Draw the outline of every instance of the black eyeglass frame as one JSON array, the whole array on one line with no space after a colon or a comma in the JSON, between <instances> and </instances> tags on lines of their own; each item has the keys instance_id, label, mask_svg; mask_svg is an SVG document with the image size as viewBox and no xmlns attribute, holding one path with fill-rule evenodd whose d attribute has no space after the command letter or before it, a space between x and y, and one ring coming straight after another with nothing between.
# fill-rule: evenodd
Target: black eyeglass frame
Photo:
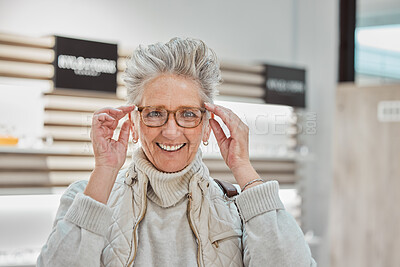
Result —
<instances>
[{"instance_id":1,"label":"black eyeglass frame","mask_svg":"<svg viewBox=\"0 0 400 267\"><path fill-rule=\"evenodd\" d=\"M136 106L134 110L138 111L140 113L140 117L143 123L148 127L155 128L164 126L168 121L169 120L169 116L172 112L174 114L174 118L176 123L179 127L186 128L195 128L200 125L207 110L205 108L199 107L184 107L171 111L164 108L162 108L154 106L148 106L140 107ZM189 108L195 109L199 109L202 114L202 115L197 125L192 127L186 127L179 124L176 117L176 112L185 108L186 108L191 109ZM147 125L144 121L142 116L142 112L145 108L149 108L164 109L167 113L167 117L165 121L162 125L156 126Z\"/></svg>"}]
</instances>

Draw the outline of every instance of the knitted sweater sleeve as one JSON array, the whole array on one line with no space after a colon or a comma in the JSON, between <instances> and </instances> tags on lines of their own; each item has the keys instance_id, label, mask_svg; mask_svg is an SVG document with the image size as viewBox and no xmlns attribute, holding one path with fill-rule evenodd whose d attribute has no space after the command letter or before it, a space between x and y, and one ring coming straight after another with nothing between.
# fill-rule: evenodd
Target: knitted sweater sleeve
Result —
<instances>
[{"instance_id":1,"label":"knitted sweater sleeve","mask_svg":"<svg viewBox=\"0 0 400 267\"><path fill-rule=\"evenodd\" d=\"M243 258L244 266L274 266L287 267L291 266L306 267L313 267L317 266L311 255L309 247L300 228L293 217L286 211L279 197L279 185L277 181L271 181L248 189L242 192L236 199L236 203L243 222Z\"/></svg>"},{"instance_id":2,"label":"knitted sweater sleeve","mask_svg":"<svg viewBox=\"0 0 400 267\"><path fill-rule=\"evenodd\" d=\"M52 266L100 266L101 253L105 243L105 233L112 217L112 211L105 205L87 196L82 193L87 183L86 181L80 181L71 185L62 196L60 201L60 205L57 212L52 231L37 260L37 267Z\"/></svg>"}]
</instances>

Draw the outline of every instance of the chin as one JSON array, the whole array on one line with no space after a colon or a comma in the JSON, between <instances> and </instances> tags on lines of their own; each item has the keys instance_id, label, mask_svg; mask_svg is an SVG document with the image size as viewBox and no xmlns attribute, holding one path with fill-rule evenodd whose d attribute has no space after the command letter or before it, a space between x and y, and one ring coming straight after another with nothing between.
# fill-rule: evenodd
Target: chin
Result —
<instances>
[{"instance_id":1,"label":"chin","mask_svg":"<svg viewBox=\"0 0 400 267\"><path fill-rule=\"evenodd\" d=\"M187 166L167 166L163 168L162 167L157 169L159 169L159 170L164 172L171 173L178 172L185 168Z\"/></svg>"},{"instance_id":2,"label":"chin","mask_svg":"<svg viewBox=\"0 0 400 267\"><path fill-rule=\"evenodd\" d=\"M155 167L159 170L163 172L178 172L184 169L188 164L182 164L182 163L187 161L183 160L175 159L171 159L169 160L163 161L163 160L158 162L158 164L154 164Z\"/></svg>"}]
</instances>

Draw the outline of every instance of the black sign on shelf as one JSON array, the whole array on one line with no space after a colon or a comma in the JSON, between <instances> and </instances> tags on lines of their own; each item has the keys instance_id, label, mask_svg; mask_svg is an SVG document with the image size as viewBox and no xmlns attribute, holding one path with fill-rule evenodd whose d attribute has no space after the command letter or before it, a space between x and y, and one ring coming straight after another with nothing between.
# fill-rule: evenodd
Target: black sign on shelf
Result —
<instances>
[{"instance_id":1,"label":"black sign on shelf","mask_svg":"<svg viewBox=\"0 0 400 267\"><path fill-rule=\"evenodd\" d=\"M306 90L305 73L306 73L305 69L293 68L270 65L265 65L265 94L264 99L266 103L287 105L295 107L305 107L305 94Z\"/></svg>"},{"instance_id":2,"label":"black sign on shelf","mask_svg":"<svg viewBox=\"0 0 400 267\"><path fill-rule=\"evenodd\" d=\"M115 93L117 86L117 61L118 59L117 44L106 43L56 36L56 41L54 49L55 53L55 58L53 62L55 72L53 80L55 88L62 88L109 92Z\"/></svg>"}]
</instances>

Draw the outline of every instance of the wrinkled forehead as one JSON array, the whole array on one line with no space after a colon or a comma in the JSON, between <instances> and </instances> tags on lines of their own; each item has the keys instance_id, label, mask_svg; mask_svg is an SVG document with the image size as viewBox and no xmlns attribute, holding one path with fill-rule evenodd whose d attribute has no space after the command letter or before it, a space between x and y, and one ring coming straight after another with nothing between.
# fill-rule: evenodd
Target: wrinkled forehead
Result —
<instances>
[{"instance_id":1,"label":"wrinkled forehead","mask_svg":"<svg viewBox=\"0 0 400 267\"><path fill-rule=\"evenodd\" d=\"M200 94L201 89L197 82L191 79L180 76L172 75L163 75L156 78L149 82L144 86L144 90L140 105L143 106L162 106L168 109L175 109L182 106L190 107L191 106L197 107L202 106L202 102Z\"/></svg>"}]
</instances>

